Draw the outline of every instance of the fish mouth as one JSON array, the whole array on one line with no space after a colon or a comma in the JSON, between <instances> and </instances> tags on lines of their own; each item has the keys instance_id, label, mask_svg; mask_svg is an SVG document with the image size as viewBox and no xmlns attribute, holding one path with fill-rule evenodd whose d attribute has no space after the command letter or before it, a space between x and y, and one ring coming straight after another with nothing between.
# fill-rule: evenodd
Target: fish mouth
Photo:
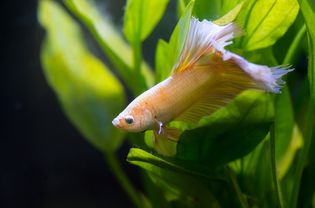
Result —
<instances>
[{"instance_id":1,"label":"fish mouth","mask_svg":"<svg viewBox=\"0 0 315 208\"><path fill-rule=\"evenodd\" d=\"M112 120L112 123L115 127L120 128L120 124L119 126L120 122L118 118L116 118Z\"/></svg>"}]
</instances>

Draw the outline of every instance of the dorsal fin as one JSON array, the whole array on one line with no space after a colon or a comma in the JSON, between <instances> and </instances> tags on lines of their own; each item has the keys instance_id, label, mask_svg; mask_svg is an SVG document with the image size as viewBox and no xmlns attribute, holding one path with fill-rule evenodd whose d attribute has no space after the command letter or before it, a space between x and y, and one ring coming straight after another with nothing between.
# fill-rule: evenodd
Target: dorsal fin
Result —
<instances>
[{"instance_id":1,"label":"dorsal fin","mask_svg":"<svg viewBox=\"0 0 315 208\"><path fill-rule=\"evenodd\" d=\"M192 18L189 29L185 44L178 61L175 65L173 69L173 74L184 70L189 69L196 63L201 56L205 56L210 55L216 51L220 51L224 55L225 51L224 47L232 43L230 40L234 38L234 34L240 30L235 24L231 23L224 26L220 26L215 24L210 21L204 20L200 22L200 21L195 18Z\"/></svg>"}]
</instances>

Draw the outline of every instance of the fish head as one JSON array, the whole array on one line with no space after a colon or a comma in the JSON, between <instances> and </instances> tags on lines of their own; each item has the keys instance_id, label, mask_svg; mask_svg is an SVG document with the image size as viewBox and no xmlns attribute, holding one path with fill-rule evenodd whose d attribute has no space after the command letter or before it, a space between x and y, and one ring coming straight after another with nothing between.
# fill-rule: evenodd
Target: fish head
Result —
<instances>
[{"instance_id":1,"label":"fish head","mask_svg":"<svg viewBox=\"0 0 315 208\"><path fill-rule=\"evenodd\" d=\"M130 132L140 132L144 131L148 129L152 126L153 122L153 117L150 111L144 108L136 108L128 109L127 107L127 109L120 113L117 117L113 119L112 124L117 128Z\"/></svg>"}]
</instances>

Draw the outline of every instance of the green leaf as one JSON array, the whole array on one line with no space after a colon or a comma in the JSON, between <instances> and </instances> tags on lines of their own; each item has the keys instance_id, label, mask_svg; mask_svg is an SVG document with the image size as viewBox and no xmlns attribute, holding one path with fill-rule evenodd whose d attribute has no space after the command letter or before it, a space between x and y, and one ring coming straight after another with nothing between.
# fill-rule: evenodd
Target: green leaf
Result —
<instances>
[{"instance_id":1,"label":"green leaf","mask_svg":"<svg viewBox=\"0 0 315 208\"><path fill-rule=\"evenodd\" d=\"M130 89L133 89L133 91L139 93L152 86L154 81L153 74L148 65L144 62L142 62L141 73L141 77L137 77L138 82L134 82L134 78L133 57L132 50L128 44L124 41L121 35L117 30L114 25L110 22L106 16L102 15L92 1L86 0L74 1L76 0L65 0L66 5L86 26L90 31L100 45L106 55L113 64Z\"/></svg>"},{"instance_id":2,"label":"green leaf","mask_svg":"<svg viewBox=\"0 0 315 208\"><path fill-rule=\"evenodd\" d=\"M160 82L169 76L171 72L172 68L178 60L185 43L187 34L189 30L192 12L194 1L191 1L187 6L182 16L172 32L169 43L167 43L163 40L159 40L157 47L155 60L156 72L156 82Z\"/></svg>"},{"instance_id":3,"label":"green leaf","mask_svg":"<svg viewBox=\"0 0 315 208\"><path fill-rule=\"evenodd\" d=\"M250 1L244 5L245 10L243 15L241 15L238 19L241 25L243 25L246 32L242 42L242 47L246 50L254 50L267 47L272 45L281 37L282 37L294 21L297 15L299 10L299 6L296 0L258 0L256 1Z\"/></svg>"},{"instance_id":4,"label":"green leaf","mask_svg":"<svg viewBox=\"0 0 315 208\"><path fill-rule=\"evenodd\" d=\"M197 163L210 167L216 167L237 159L244 156L254 149L264 138L268 132L270 124L273 118L273 106L269 95L262 92L254 91L246 91L236 97L233 102L217 111L210 116L203 118L199 123L200 128L186 131L181 136L177 146L177 153L176 158Z\"/></svg>"},{"instance_id":5,"label":"green leaf","mask_svg":"<svg viewBox=\"0 0 315 208\"><path fill-rule=\"evenodd\" d=\"M266 47L268 48L258 49L260 50L255 50L255 52L249 51L245 51L242 55L248 60L253 63L272 66L279 65L275 57L274 58L273 48L271 47Z\"/></svg>"},{"instance_id":6,"label":"green leaf","mask_svg":"<svg viewBox=\"0 0 315 208\"><path fill-rule=\"evenodd\" d=\"M132 46L133 50L133 64L135 75L134 73L133 79L136 79L142 67L141 65L142 57L142 53L141 42L149 35L160 20L163 14L168 3L168 0L152 0L148 1L144 0L128 0L127 3L125 12L124 19L123 31L125 36L129 42Z\"/></svg>"},{"instance_id":7,"label":"green leaf","mask_svg":"<svg viewBox=\"0 0 315 208\"><path fill-rule=\"evenodd\" d=\"M240 158L244 156L250 152L262 141L269 131L270 123L265 123L261 124L253 125L249 125L246 127L240 127L228 128L228 132L219 133L215 130L224 128L224 124L219 126L214 125L210 127L199 128L195 131L190 133L185 133L182 137L178 145L177 152L177 158L184 160L195 161L201 163L201 164L210 166L214 168ZM210 135L210 132L215 133Z\"/></svg>"},{"instance_id":8,"label":"green leaf","mask_svg":"<svg viewBox=\"0 0 315 208\"><path fill-rule=\"evenodd\" d=\"M214 176L213 172L209 174L205 174L202 172L197 172L192 169L191 169L184 167L177 163L175 162L179 162L170 158L162 158L159 156L152 155L152 154L144 150L137 148L131 148L128 155L127 160L129 162L137 165L150 171L151 171L150 166L145 166L148 164L156 166L163 169L181 173L196 177L202 178L206 180L213 181L221 182L225 180L224 179L220 177Z\"/></svg>"},{"instance_id":9,"label":"green leaf","mask_svg":"<svg viewBox=\"0 0 315 208\"><path fill-rule=\"evenodd\" d=\"M242 7L244 2L243 1L238 4L231 10L223 16L213 22L216 24L221 25L225 25L229 23L230 23L235 20L240 11Z\"/></svg>"},{"instance_id":10,"label":"green leaf","mask_svg":"<svg viewBox=\"0 0 315 208\"><path fill-rule=\"evenodd\" d=\"M149 0L151 1L143 0L128 0L125 10L124 23L123 27L123 31L126 37L130 43L139 42L145 40L150 34L162 17L169 1L170 0Z\"/></svg>"},{"instance_id":11,"label":"green leaf","mask_svg":"<svg viewBox=\"0 0 315 208\"><path fill-rule=\"evenodd\" d=\"M195 2L195 6L193 11L193 15L201 19L215 20L222 16L236 6L240 1L241 0L231 0L227 1L217 0L212 0L211 2L211 6L209 0L196 0Z\"/></svg>"},{"instance_id":12,"label":"green leaf","mask_svg":"<svg viewBox=\"0 0 315 208\"><path fill-rule=\"evenodd\" d=\"M136 148L131 148L128 155L127 160L131 163L140 167L147 171L151 179L157 186L163 190L166 200L169 201L175 202L181 207L218 207L218 203L209 190L206 188L204 180L205 180L205 176L199 177L201 176L197 173L192 172L174 164L163 159L153 155L143 150Z\"/></svg>"},{"instance_id":13,"label":"green leaf","mask_svg":"<svg viewBox=\"0 0 315 208\"><path fill-rule=\"evenodd\" d=\"M169 48L169 44L163 40L161 38L158 42L156 51L155 60L155 66L156 74L155 79L156 77L156 83L157 83L167 78L170 74L172 67L172 66L169 60L170 51Z\"/></svg>"},{"instance_id":14,"label":"green leaf","mask_svg":"<svg viewBox=\"0 0 315 208\"><path fill-rule=\"evenodd\" d=\"M186 6L186 4L188 4L188 2L187 2L188 0L177 0L177 16L180 17L181 17L185 10Z\"/></svg>"},{"instance_id":15,"label":"green leaf","mask_svg":"<svg viewBox=\"0 0 315 208\"><path fill-rule=\"evenodd\" d=\"M123 134L114 128L111 124L112 119L122 108L125 102L123 88L119 82L103 63L91 54L87 49L83 41L79 26L75 22L62 8L62 7L53 1L46 1L42 0L39 6L39 18L41 25L47 30L47 35L41 51L41 60L47 81L55 92L60 102L65 113L80 132L94 145L99 149L106 152L115 151L120 145L123 138Z\"/></svg>"},{"instance_id":16,"label":"green leaf","mask_svg":"<svg viewBox=\"0 0 315 208\"><path fill-rule=\"evenodd\" d=\"M201 19L206 19L210 20L213 19L217 19L220 15L221 1L217 0L211 1L211 6L209 5L209 1L207 0L196 0L195 3L195 5L193 11L193 15Z\"/></svg>"}]
</instances>

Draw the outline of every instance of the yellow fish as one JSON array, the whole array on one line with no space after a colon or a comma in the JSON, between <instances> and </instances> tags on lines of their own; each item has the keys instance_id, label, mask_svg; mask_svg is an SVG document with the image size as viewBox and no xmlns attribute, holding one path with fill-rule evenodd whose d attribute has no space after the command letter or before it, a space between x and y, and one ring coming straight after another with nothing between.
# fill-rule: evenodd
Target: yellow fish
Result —
<instances>
[{"instance_id":1,"label":"yellow fish","mask_svg":"<svg viewBox=\"0 0 315 208\"><path fill-rule=\"evenodd\" d=\"M200 21L194 18L192 18L185 44L178 61L173 68L172 74L165 80L161 82L144 92L132 101L112 122L115 127L131 132L141 132L150 129L154 131L155 141L161 138L167 138L171 140L177 141L181 131L170 128L166 126L170 121L179 120L191 123L196 123L204 116L208 115L227 104L238 94L242 91L248 89L259 89L270 92L279 93L281 88L280 84L284 83L280 78L284 75L293 70L279 67L270 67L254 64L249 62L240 56L224 49L224 47L232 43L231 39L241 30L233 23L224 26L220 26L206 20Z\"/></svg>"}]
</instances>

